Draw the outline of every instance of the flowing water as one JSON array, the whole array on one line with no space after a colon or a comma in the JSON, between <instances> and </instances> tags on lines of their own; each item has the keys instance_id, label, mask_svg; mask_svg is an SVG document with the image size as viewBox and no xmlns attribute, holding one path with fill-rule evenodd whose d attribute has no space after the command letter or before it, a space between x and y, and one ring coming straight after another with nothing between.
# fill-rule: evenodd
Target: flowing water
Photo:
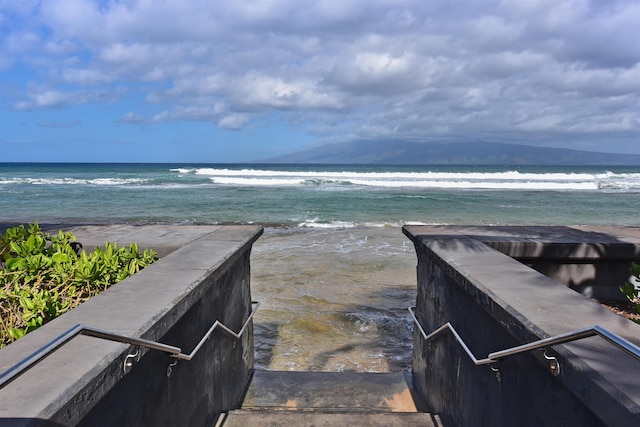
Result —
<instances>
[{"instance_id":1,"label":"flowing water","mask_svg":"<svg viewBox=\"0 0 640 427\"><path fill-rule=\"evenodd\" d=\"M261 302L261 308L256 315L256 362L259 367L279 370L352 371L386 372L409 369L412 340L411 324L408 319L407 307L415 303L416 287L415 267L416 259L412 243L402 235L399 227L335 229L267 229L264 236L255 244L252 256L252 296Z\"/></svg>"}]
</instances>

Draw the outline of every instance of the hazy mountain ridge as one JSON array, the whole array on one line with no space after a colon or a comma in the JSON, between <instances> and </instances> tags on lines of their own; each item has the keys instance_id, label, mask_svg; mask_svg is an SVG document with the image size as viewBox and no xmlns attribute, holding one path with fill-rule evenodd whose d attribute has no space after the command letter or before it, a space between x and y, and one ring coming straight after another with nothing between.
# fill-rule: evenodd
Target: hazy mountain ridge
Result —
<instances>
[{"instance_id":1,"label":"hazy mountain ridge","mask_svg":"<svg viewBox=\"0 0 640 427\"><path fill-rule=\"evenodd\" d=\"M487 165L640 165L640 155L602 153L567 149L487 142L443 143L388 142L357 141L345 143L330 144L269 159L265 161L277 163L364 164L392 164Z\"/></svg>"}]
</instances>

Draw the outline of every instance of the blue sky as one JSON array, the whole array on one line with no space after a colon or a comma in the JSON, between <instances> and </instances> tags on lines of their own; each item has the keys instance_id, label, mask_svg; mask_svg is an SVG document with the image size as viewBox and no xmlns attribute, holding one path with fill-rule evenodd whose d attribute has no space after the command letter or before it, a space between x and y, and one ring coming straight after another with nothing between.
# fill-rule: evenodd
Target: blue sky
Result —
<instances>
[{"instance_id":1,"label":"blue sky","mask_svg":"<svg viewBox=\"0 0 640 427\"><path fill-rule=\"evenodd\" d=\"M571 0L312 0L193 0L47 0L0 0L0 161L62 161L235 162L259 160L328 143L356 140L442 142L488 141L611 152L640 154L640 1L634 0L607 1Z\"/></svg>"}]
</instances>

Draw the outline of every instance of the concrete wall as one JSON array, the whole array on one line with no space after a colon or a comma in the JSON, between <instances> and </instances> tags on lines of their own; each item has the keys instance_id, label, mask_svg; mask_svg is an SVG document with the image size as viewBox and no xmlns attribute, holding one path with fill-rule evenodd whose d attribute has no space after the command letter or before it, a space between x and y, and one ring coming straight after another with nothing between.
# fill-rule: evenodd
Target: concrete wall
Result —
<instances>
[{"instance_id":1,"label":"concrete wall","mask_svg":"<svg viewBox=\"0 0 640 427\"><path fill-rule=\"evenodd\" d=\"M207 425L217 413L237 406L253 369L253 332L251 326L241 340L236 340L218 329L191 361L180 361L167 377L167 368L171 360L165 353L142 349L139 359L127 375L123 369L124 358L135 349L127 345L84 336L76 337L0 391L0 425L116 425L120 426L163 425ZM180 347L184 353L189 353L217 319L237 332L251 312L250 277L249 259L252 243L263 233L260 227L236 226L214 227L181 226L177 227L152 226L146 227L111 226L72 229L80 241L92 245L105 241L138 242L144 247L159 247L167 255L151 266L0 351L0 367L3 371L74 325L82 324Z\"/></svg>"},{"instance_id":2,"label":"concrete wall","mask_svg":"<svg viewBox=\"0 0 640 427\"><path fill-rule=\"evenodd\" d=\"M414 336L413 374L415 385L432 412L450 414L460 426L480 425L502 426L525 425L640 425L640 384L637 380L640 362L597 337L549 348L547 353L558 358L561 367L560 376L553 376L542 351L512 356L493 366L500 370L500 381L489 366L475 366L447 331L426 343L416 328ZM450 321L477 357L482 359L492 352L597 324L637 344L640 336L640 326L621 318L579 294L483 243L496 238L507 241L496 229L466 229L459 228L407 226L402 230L414 242L418 258L418 287L416 315L427 333ZM511 228L509 233L516 242L518 230ZM520 237L526 236L532 229L523 229Z\"/></svg>"},{"instance_id":3,"label":"concrete wall","mask_svg":"<svg viewBox=\"0 0 640 427\"><path fill-rule=\"evenodd\" d=\"M618 288L630 278L630 263L640 261L640 230L634 228L549 226L543 227L493 226L487 233L487 227L446 227L452 232L474 238L546 275L551 278L590 298L602 300L622 300L627 299Z\"/></svg>"},{"instance_id":4,"label":"concrete wall","mask_svg":"<svg viewBox=\"0 0 640 427\"><path fill-rule=\"evenodd\" d=\"M622 300L626 299L619 289L620 285L630 280L630 268L631 262L640 262L640 242L620 241L609 236L604 242L600 236L592 236L588 234L582 239L575 238L565 242L555 240L519 241L507 241L495 238L487 239L484 243L553 279L588 297L603 300ZM596 241L587 241L592 237Z\"/></svg>"}]
</instances>

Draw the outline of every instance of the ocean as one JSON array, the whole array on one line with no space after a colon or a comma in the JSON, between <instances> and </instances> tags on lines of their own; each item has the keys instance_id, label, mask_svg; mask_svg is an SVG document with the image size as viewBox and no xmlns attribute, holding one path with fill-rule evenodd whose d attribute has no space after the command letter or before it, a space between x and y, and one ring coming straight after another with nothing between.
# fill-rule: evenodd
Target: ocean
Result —
<instances>
[{"instance_id":1,"label":"ocean","mask_svg":"<svg viewBox=\"0 0 640 427\"><path fill-rule=\"evenodd\" d=\"M28 222L86 224L128 223L133 224L259 224L265 226L265 234L255 243L252 255L252 296L263 303L255 318L256 367L267 369L290 370L389 372L410 369L412 327L406 308L415 302L415 255L412 244L401 233L402 224L529 225L589 225L640 226L640 167L555 167L413 166L208 164L0 164L0 224Z\"/></svg>"}]
</instances>

